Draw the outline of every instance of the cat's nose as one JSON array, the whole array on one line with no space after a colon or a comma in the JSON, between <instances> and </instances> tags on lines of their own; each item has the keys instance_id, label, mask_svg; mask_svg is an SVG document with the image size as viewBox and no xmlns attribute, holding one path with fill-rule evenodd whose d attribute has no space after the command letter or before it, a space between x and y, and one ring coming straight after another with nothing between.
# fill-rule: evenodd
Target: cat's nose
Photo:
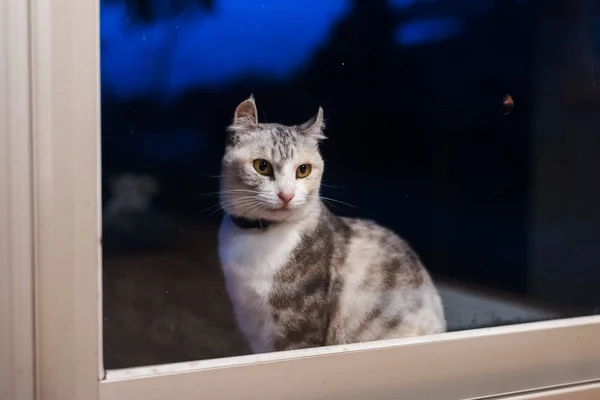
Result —
<instances>
[{"instance_id":1,"label":"cat's nose","mask_svg":"<svg viewBox=\"0 0 600 400\"><path fill-rule=\"evenodd\" d=\"M294 197L295 195L296 194L292 191L280 191L282 192L278 192L278 197L282 200L285 205L289 204Z\"/></svg>"}]
</instances>

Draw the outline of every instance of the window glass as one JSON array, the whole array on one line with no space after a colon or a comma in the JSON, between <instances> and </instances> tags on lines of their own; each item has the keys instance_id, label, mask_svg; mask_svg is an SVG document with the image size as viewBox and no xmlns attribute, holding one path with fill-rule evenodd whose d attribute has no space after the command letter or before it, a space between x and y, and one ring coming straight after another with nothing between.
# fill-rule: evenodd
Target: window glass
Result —
<instances>
[{"instance_id":1,"label":"window glass","mask_svg":"<svg viewBox=\"0 0 600 400\"><path fill-rule=\"evenodd\" d=\"M224 217L217 194L223 174L221 166L226 144L234 140L227 131L237 106L253 94L259 123L302 124L323 109L326 139L318 144L326 166L320 188L323 203L336 215L373 220L397 233L412 247L433 278L443 304L447 328L452 331L593 314L600 308L600 184L600 112L600 36L597 1L587 0L317 0L101 0L101 28L104 356L107 369L250 354L252 341L239 328L219 260L217 232ZM333 276L282 291L281 303L323 287L336 288ZM384 240L371 243L353 256L391 252ZM383 274L386 265L364 259L364 268ZM282 250L287 245L283 236L271 245ZM347 271L339 270L340 279L350 279ZM333 324L330 311L320 316ZM243 108L237 117L248 117ZM293 146L286 142L281 153Z\"/></svg>"}]
</instances>

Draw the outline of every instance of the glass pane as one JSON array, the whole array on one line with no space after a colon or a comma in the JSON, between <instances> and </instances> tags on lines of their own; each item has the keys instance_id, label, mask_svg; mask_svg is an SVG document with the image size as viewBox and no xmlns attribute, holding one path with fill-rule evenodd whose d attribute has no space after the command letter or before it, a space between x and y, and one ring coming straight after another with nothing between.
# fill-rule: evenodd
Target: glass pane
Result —
<instances>
[{"instance_id":1,"label":"glass pane","mask_svg":"<svg viewBox=\"0 0 600 400\"><path fill-rule=\"evenodd\" d=\"M591 0L368 0L101 0L104 293L104 356L107 369L246 354L253 352L439 332L439 310L421 259L441 296L447 329L451 331L593 314L600 308L600 184L599 90L600 40L598 4ZM363 222L328 216L322 205L339 217L369 219L399 234L414 250L414 254L389 232ZM327 125L323 132L318 106L322 107ZM221 182L225 192L221 208L218 194Z\"/></svg>"}]
</instances>

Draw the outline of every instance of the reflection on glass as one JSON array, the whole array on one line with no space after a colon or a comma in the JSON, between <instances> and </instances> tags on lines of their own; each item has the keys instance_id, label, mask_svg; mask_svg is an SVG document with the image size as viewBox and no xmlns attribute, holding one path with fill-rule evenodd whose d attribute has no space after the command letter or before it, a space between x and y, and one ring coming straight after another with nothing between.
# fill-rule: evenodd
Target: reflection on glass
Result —
<instances>
[{"instance_id":1,"label":"reflection on glass","mask_svg":"<svg viewBox=\"0 0 600 400\"><path fill-rule=\"evenodd\" d=\"M319 148L326 165L319 192L335 215L371 219L397 233L410 244L429 271L441 296L448 331L593 314L599 307L600 192L596 176L600 166L597 66L600 62L599 10L593 0L551 0L543 3L523 0L321 0L317 1L241 0L102 0L101 15L104 289L104 355L106 368L114 368L250 354L251 342L239 327L220 264L217 235L224 214L219 204L222 159L235 107L254 93L258 121L297 125L323 106L327 127Z\"/></svg>"}]
</instances>

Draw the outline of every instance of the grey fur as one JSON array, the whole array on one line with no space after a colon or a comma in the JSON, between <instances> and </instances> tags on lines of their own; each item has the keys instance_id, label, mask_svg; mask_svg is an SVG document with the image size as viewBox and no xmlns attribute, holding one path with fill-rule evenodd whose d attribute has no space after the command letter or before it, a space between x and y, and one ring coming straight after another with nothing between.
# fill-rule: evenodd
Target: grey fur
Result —
<instances>
[{"instance_id":1,"label":"grey fur","mask_svg":"<svg viewBox=\"0 0 600 400\"><path fill-rule=\"evenodd\" d=\"M265 232L244 232L224 220L219 237L219 250L230 296L234 305L239 324L256 352L282 350L438 333L445 331L445 321L440 299L429 275L418 257L408 244L391 231L371 221L339 217L331 213L319 198L319 188L324 165L317 143L324 138L322 109L307 123L294 126L275 124L259 124L256 118L254 99L250 98L237 107L233 125L229 129L230 138L223 161L221 206L227 213L251 219L267 219L276 223ZM274 175L269 177L258 174L252 167L252 159L266 159L273 165ZM276 192L282 188L297 193L288 210L280 210ZM296 167L309 162L314 170L307 178L297 179L293 175Z\"/></svg>"}]
</instances>

